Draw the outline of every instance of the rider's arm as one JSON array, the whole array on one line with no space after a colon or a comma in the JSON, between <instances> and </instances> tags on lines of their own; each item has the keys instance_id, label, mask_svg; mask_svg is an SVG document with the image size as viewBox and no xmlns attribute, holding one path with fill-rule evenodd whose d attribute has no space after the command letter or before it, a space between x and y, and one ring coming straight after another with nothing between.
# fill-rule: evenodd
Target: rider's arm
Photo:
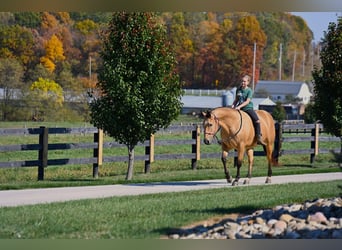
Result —
<instances>
[{"instance_id":1,"label":"rider's arm","mask_svg":"<svg viewBox=\"0 0 342 250\"><path fill-rule=\"evenodd\" d=\"M248 105L251 100L250 98L247 98L246 101L245 101L236 107L234 108L236 109L240 109Z\"/></svg>"}]
</instances>

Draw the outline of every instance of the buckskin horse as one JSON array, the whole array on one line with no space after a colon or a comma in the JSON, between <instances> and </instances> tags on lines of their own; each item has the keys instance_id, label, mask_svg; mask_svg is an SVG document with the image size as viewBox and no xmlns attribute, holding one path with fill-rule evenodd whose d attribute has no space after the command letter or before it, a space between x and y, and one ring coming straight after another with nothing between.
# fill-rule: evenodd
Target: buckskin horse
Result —
<instances>
[{"instance_id":1,"label":"buckskin horse","mask_svg":"<svg viewBox=\"0 0 342 250\"><path fill-rule=\"evenodd\" d=\"M251 119L246 112L226 107L221 107L211 110L213 111L202 112L203 118L204 142L207 146L212 143L215 137L221 145L222 151L221 159L223 164L225 175L228 183L232 183L233 186L238 184L240 177L240 170L245 152L247 151L248 161L248 172L244 184L248 184L251 180L254 157L254 148L257 144L254 127ZM256 111L260 121L261 132L265 145L262 145L267 157L268 165L268 171L266 181L265 183L271 183L273 156L272 158L275 135L275 127L273 117L267 112L263 110L258 110ZM234 182L227 167L227 160L228 152L233 149L237 150L237 173ZM216 135L220 132L220 141Z\"/></svg>"}]
</instances>

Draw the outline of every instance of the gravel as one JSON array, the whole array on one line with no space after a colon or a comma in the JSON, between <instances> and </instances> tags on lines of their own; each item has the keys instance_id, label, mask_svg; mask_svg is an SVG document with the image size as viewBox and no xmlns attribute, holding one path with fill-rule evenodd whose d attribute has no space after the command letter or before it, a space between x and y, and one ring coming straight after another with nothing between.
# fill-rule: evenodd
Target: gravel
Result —
<instances>
[{"instance_id":1,"label":"gravel","mask_svg":"<svg viewBox=\"0 0 342 250\"><path fill-rule=\"evenodd\" d=\"M271 238L278 239L342 239L342 197L335 198L310 200L300 204L297 203L278 206L271 209L258 210L248 215L238 216L235 218L223 218L218 222L212 224L204 223L198 225L177 230L167 237L171 239L267 239Z\"/></svg>"}]
</instances>

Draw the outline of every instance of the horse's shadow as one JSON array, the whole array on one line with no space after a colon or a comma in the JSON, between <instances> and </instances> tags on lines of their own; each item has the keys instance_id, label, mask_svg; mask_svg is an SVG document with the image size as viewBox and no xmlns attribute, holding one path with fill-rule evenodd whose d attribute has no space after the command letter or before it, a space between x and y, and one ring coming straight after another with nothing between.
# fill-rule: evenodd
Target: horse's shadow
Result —
<instances>
[{"instance_id":1,"label":"horse's shadow","mask_svg":"<svg viewBox=\"0 0 342 250\"><path fill-rule=\"evenodd\" d=\"M205 181L176 181L174 182L164 182L146 183L139 183L125 184L128 186L166 186L193 186L206 185L219 184L215 182Z\"/></svg>"},{"instance_id":2,"label":"horse's shadow","mask_svg":"<svg viewBox=\"0 0 342 250\"><path fill-rule=\"evenodd\" d=\"M190 210L185 211L190 214L190 215L194 213L204 213L211 214L214 216L223 216L229 214L237 214L238 217L243 216L257 209L256 207L252 206L237 206L239 207L231 208L226 208L220 207L211 209L199 210L194 209ZM200 224L201 225L197 225L190 227L170 227L160 228L153 231L154 232L167 237L169 235L175 234L184 235L188 233L188 231L197 231L199 230L204 226ZM215 223L213 223L213 226L218 223L223 223L231 221L235 221L235 220L228 217L227 218L223 218L219 220ZM184 211L179 209L178 213L184 213ZM210 214L208 217L210 218Z\"/></svg>"}]
</instances>

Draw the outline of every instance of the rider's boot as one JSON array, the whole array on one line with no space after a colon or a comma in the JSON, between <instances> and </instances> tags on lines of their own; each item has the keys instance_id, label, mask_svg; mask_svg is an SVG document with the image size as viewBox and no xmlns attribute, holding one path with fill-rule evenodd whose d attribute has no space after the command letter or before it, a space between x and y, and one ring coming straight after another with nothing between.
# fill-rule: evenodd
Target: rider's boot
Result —
<instances>
[{"instance_id":1,"label":"rider's boot","mask_svg":"<svg viewBox=\"0 0 342 250\"><path fill-rule=\"evenodd\" d=\"M260 131L260 122L256 122L255 125L255 131L257 142L257 144L262 145L266 146L265 145L267 144L263 141L262 135Z\"/></svg>"}]
</instances>

